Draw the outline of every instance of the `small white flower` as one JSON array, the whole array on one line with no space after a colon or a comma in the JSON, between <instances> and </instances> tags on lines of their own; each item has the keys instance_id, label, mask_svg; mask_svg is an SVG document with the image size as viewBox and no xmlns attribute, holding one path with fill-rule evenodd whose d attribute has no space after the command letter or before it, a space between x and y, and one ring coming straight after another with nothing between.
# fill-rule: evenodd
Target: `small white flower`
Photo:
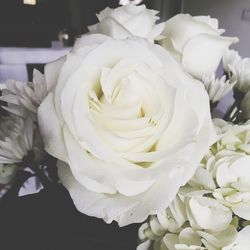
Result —
<instances>
[{"instance_id":1,"label":"small white flower","mask_svg":"<svg viewBox=\"0 0 250 250\"><path fill-rule=\"evenodd\" d=\"M202 81L208 93L210 101L213 103L217 102L230 92L236 83L236 81L235 77L233 77L228 80L227 80L225 75L220 78L215 78L215 74L214 74L210 76L204 76L202 79Z\"/></svg>"},{"instance_id":2,"label":"small white flower","mask_svg":"<svg viewBox=\"0 0 250 250\"><path fill-rule=\"evenodd\" d=\"M227 37L221 36L224 30L218 28L218 20L209 16L192 16L188 14L179 14L166 21L165 28L162 34L165 37L160 42L162 46L166 48L183 66L186 71L194 77L198 79L201 79L203 75L211 75L215 72L221 60L225 50L232 44L238 42L238 38L234 37Z\"/></svg>"},{"instance_id":3,"label":"small white flower","mask_svg":"<svg viewBox=\"0 0 250 250\"><path fill-rule=\"evenodd\" d=\"M241 58L237 52L233 50L229 50L224 54L223 61L224 69L228 74L230 76L236 79L236 83L235 88L244 93L246 93L249 89L250 91L250 58Z\"/></svg>"},{"instance_id":4,"label":"small white flower","mask_svg":"<svg viewBox=\"0 0 250 250\"><path fill-rule=\"evenodd\" d=\"M247 226L241 230L238 234L237 237L234 242L227 246L222 248L222 250L249 250L250 246L250 226Z\"/></svg>"},{"instance_id":5,"label":"small white flower","mask_svg":"<svg viewBox=\"0 0 250 250\"><path fill-rule=\"evenodd\" d=\"M227 150L241 152L246 154L250 154L250 120L243 124L239 125L235 125L230 123L224 122L225 121L219 119L215 119L214 122L215 127L217 131L218 137L217 143L212 146L212 150L218 152L222 150Z\"/></svg>"},{"instance_id":6,"label":"small white flower","mask_svg":"<svg viewBox=\"0 0 250 250\"><path fill-rule=\"evenodd\" d=\"M223 57L223 67L225 71L225 72L230 73L232 69L232 68L236 67L241 63L242 59L242 58L237 51L229 49L227 49L224 54Z\"/></svg>"},{"instance_id":7,"label":"small white flower","mask_svg":"<svg viewBox=\"0 0 250 250\"><path fill-rule=\"evenodd\" d=\"M232 219L232 212L228 208L224 206L214 199L213 198L203 197L193 197L187 201L187 215L191 225L193 229L204 229L209 230L213 232L216 232L225 230L229 225Z\"/></svg>"},{"instance_id":8,"label":"small white flower","mask_svg":"<svg viewBox=\"0 0 250 250\"><path fill-rule=\"evenodd\" d=\"M21 82L13 80L10 80L5 83L5 88L3 89L2 96L0 96L0 100L7 102L10 106L5 108L7 110L18 115L21 115L20 112L24 113L20 110L23 108L30 111L35 114L36 114L38 107L46 96L49 90L48 86L45 80L45 76L38 71L34 69L33 76L33 82Z\"/></svg>"},{"instance_id":9,"label":"small white flower","mask_svg":"<svg viewBox=\"0 0 250 250\"><path fill-rule=\"evenodd\" d=\"M98 33L107 35L112 37L116 39L123 39L134 36L137 37L144 38L152 42L159 37L164 28L164 23L156 24L156 21L160 18L156 16L158 12L154 10L147 9L145 5L141 5L137 6L131 3L125 5L114 9L107 8L100 12L97 16L99 23L88 27L91 33Z\"/></svg>"},{"instance_id":10,"label":"small white flower","mask_svg":"<svg viewBox=\"0 0 250 250\"><path fill-rule=\"evenodd\" d=\"M216 172L216 181L219 188L214 191L214 197L221 203L228 207L237 215L241 218L246 220L250 220L250 167L250 156L246 155L242 153L236 153L230 156L222 157Z\"/></svg>"},{"instance_id":11,"label":"small white flower","mask_svg":"<svg viewBox=\"0 0 250 250\"><path fill-rule=\"evenodd\" d=\"M7 117L1 117L0 130L0 163L12 164L21 162L24 156L26 156L28 152L32 149L33 141L33 121L29 118L24 119L16 116L9 116Z\"/></svg>"}]
</instances>

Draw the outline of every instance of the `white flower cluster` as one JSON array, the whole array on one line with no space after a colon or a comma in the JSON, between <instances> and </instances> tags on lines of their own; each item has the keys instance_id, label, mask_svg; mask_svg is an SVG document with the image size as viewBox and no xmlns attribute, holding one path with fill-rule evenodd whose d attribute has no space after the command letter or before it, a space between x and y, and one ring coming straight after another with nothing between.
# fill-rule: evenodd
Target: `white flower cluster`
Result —
<instances>
[{"instance_id":1,"label":"white flower cluster","mask_svg":"<svg viewBox=\"0 0 250 250\"><path fill-rule=\"evenodd\" d=\"M245 250L249 249L250 239L250 227L246 225L250 219L250 121L242 125L233 125L221 120L215 120L214 124L216 128L218 136L218 140L211 148L209 153L205 156L192 179L181 189L169 208L155 216L151 216L150 220L141 226L139 233L139 238L141 243L136 250L154 249L155 250L185 250L189 249L198 250ZM246 226L243 230L237 233L238 228L242 228Z\"/></svg>"},{"instance_id":2,"label":"white flower cluster","mask_svg":"<svg viewBox=\"0 0 250 250\"><path fill-rule=\"evenodd\" d=\"M42 140L38 130L36 112L37 112L37 108L47 94L49 87L45 80L45 76L36 70L34 70L33 77L33 82L29 82L27 83L10 80L1 85L1 90L0 101L6 104L1 106L1 109L8 112L0 113L0 184L7 184L14 178L17 171L23 168L22 164L25 157L27 157L31 152L33 155L33 160L38 161L44 153ZM47 70L48 72L48 65Z\"/></svg>"},{"instance_id":3,"label":"white flower cluster","mask_svg":"<svg viewBox=\"0 0 250 250\"><path fill-rule=\"evenodd\" d=\"M8 111L19 116L26 117L31 115L30 111L35 120L36 116L37 109L40 104L46 96L50 88L45 80L45 76L38 71L34 69L33 76L33 82L21 82L13 80L10 80L6 82L2 91L2 95L0 96L0 100L8 103L8 106L3 108ZM29 112L29 114L26 113Z\"/></svg>"}]
</instances>

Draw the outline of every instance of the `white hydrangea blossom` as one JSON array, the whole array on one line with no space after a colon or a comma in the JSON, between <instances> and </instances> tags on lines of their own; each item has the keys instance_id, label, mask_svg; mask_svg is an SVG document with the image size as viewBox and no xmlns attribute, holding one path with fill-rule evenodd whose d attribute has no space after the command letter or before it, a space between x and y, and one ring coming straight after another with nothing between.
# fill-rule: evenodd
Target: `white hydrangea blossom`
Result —
<instances>
[{"instance_id":1,"label":"white hydrangea blossom","mask_svg":"<svg viewBox=\"0 0 250 250\"><path fill-rule=\"evenodd\" d=\"M195 250L247 250L249 247L250 228L246 226L250 218L250 153L249 149L250 141L250 121L241 125L233 125L217 118L214 122L218 137L217 142L213 145L198 167L195 174L188 184L181 188L178 194L170 207L163 212L149 218L151 219L142 225L139 231L139 238L141 243L136 250L186 250L190 249ZM238 233L237 228L244 228Z\"/></svg>"},{"instance_id":2,"label":"white hydrangea blossom","mask_svg":"<svg viewBox=\"0 0 250 250\"><path fill-rule=\"evenodd\" d=\"M203 76L202 81L208 93L210 101L213 103L215 103L221 99L230 92L236 83L236 79L237 78L233 77L228 80L227 80L225 75L220 78L216 78L214 73L213 75L209 76Z\"/></svg>"},{"instance_id":3,"label":"white hydrangea blossom","mask_svg":"<svg viewBox=\"0 0 250 250\"><path fill-rule=\"evenodd\" d=\"M236 79L236 83L235 88L244 93L246 93L249 89L250 91L250 58L245 58L243 59L236 51L232 50L227 50L225 54L224 53L223 61L224 69L228 74L230 76L235 78Z\"/></svg>"}]
</instances>

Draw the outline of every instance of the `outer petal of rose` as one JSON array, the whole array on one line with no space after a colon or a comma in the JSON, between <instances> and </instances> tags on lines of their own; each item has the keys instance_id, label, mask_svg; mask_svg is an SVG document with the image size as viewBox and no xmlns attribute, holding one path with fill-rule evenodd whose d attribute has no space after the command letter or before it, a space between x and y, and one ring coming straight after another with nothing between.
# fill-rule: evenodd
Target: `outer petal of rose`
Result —
<instances>
[{"instance_id":1,"label":"outer petal of rose","mask_svg":"<svg viewBox=\"0 0 250 250\"><path fill-rule=\"evenodd\" d=\"M85 47L89 47L94 48L94 45L98 45L104 42L105 41L110 39L111 38L107 36L102 34L92 34L86 33L88 34L83 35L75 41L75 42L71 51L72 53L76 53L76 54L80 51Z\"/></svg>"},{"instance_id":2,"label":"outer petal of rose","mask_svg":"<svg viewBox=\"0 0 250 250\"><path fill-rule=\"evenodd\" d=\"M210 26L214 29L217 30L219 28L219 24L218 19L214 18L212 18L209 16L193 16L194 19L205 23ZM222 29L221 29L220 32L222 33L220 33L221 35L224 30Z\"/></svg>"},{"instance_id":3,"label":"outer petal of rose","mask_svg":"<svg viewBox=\"0 0 250 250\"><path fill-rule=\"evenodd\" d=\"M49 93L38 109L38 120L40 132L42 135L45 146L45 149L48 153L57 158L64 161L67 161L67 152L66 150L62 132L62 127L56 113L55 107L54 105L52 93Z\"/></svg>"},{"instance_id":4,"label":"outer petal of rose","mask_svg":"<svg viewBox=\"0 0 250 250\"><path fill-rule=\"evenodd\" d=\"M108 223L110 223L114 220L117 221L120 226L125 226L132 223L138 223L144 221L149 214L154 214L166 208L171 202L175 196L180 184L175 176L171 178L164 176L146 192L130 197L119 194L110 195L106 194L96 193L88 190L77 181L72 175L68 166L62 162L58 162L58 171L59 177L64 185L70 193L71 196L78 210L87 215L102 218Z\"/></svg>"},{"instance_id":5,"label":"outer petal of rose","mask_svg":"<svg viewBox=\"0 0 250 250\"><path fill-rule=\"evenodd\" d=\"M188 14L179 14L166 21L165 32L162 33L167 37L171 37L173 44L174 48L180 53L182 53L185 46L188 40L196 35L204 33L218 36L220 34L219 31L213 28L209 25L207 23L196 20L191 16Z\"/></svg>"},{"instance_id":6,"label":"outer petal of rose","mask_svg":"<svg viewBox=\"0 0 250 250\"><path fill-rule=\"evenodd\" d=\"M99 33L107 35L117 39L124 39L128 37L132 37L133 35L122 25L114 19L110 17L103 20L99 23L95 25L89 27L90 32L93 33Z\"/></svg>"},{"instance_id":7,"label":"outer petal of rose","mask_svg":"<svg viewBox=\"0 0 250 250\"><path fill-rule=\"evenodd\" d=\"M185 70L193 76L199 79L201 79L203 75L211 75L215 72L226 49L233 43L238 42L238 38L221 37L207 34L202 34L194 37L189 40L184 48L183 52L182 63Z\"/></svg>"},{"instance_id":8,"label":"outer petal of rose","mask_svg":"<svg viewBox=\"0 0 250 250\"><path fill-rule=\"evenodd\" d=\"M52 89L56 84L60 73L61 68L64 63L66 59L66 56L64 56L55 61L45 65L44 71L44 75L46 80L47 89L48 91Z\"/></svg>"}]
</instances>

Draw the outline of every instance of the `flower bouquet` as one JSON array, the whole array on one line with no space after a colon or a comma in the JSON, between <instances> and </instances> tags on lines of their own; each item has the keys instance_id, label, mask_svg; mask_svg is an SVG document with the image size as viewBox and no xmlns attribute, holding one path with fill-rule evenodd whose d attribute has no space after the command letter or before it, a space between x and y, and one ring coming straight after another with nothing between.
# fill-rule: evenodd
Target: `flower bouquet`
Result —
<instances>
[{"instance_id":1,"label":"flower bouquet","mask_svg":"<svg viewBox=\"0 0 250 250\"><path fill-rule=\"evenodd\" d=\"M3 249L95 249L182 250L192 249L209 250L249 249L250 237L250 125L250 58L242 59L237 52L228 49L230 45L237 42L238 38L222 36L224 30L218 28L218 20L207 16L191 16L187 14L180 14L162 23L158 23L157 11L147 9L144 5L129 4L115 9L106 8L97 15L99 22L89 27L89 32L77 39L71 51L63 57L45 66L43 74L34 69L32 82L24 83L11 80L1 86L0 147L0 182L3 188L0 204L1 235L4 235ZM19 190L30 177L38 177L43 189L37 194L18 197ZM235 101L221 119L213 115L218 102L233 89ZM217 78L215 73L222 60L225 74Z\"/></svg>"}]
</instances>

